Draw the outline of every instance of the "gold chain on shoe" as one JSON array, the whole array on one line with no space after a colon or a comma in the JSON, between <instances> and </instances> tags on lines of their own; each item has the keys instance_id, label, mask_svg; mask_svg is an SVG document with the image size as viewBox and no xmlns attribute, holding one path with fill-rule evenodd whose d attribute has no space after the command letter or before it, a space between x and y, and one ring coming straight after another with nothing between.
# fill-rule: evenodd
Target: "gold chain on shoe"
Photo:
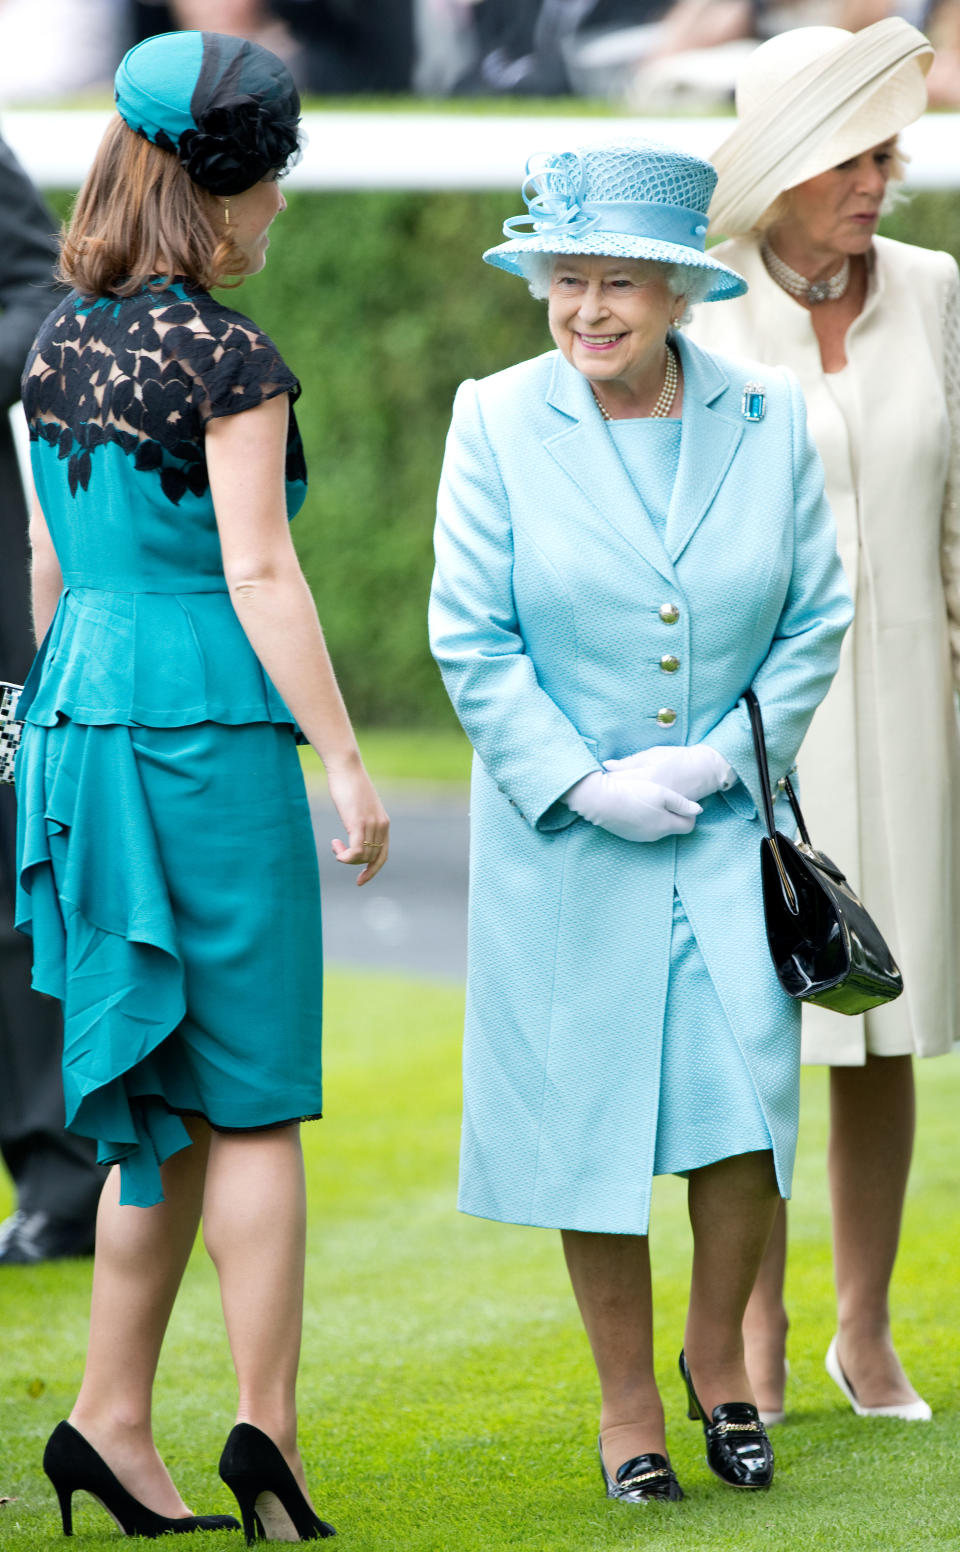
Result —
<instances>
[{"instance_id":1,"label":"gold chain on shoe","mask_svg":"<svg viewBox=\"0 0 960 1552\"><path fill-rule=\"evenodd\" d=\"M661 1469L657 1469L644 1474L632 1477L616 1484L620 1488L629 1488L642 1483L655 1479L669 1480L669 1473Z\"/></svg>"}]
</instances>

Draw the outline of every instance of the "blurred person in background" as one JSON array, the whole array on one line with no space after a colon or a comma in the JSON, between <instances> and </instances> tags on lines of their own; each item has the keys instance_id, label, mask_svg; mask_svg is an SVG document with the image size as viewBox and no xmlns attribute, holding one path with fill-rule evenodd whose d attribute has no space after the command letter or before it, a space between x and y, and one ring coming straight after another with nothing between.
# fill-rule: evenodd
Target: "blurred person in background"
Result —
<instances>
[{"instance_id":1,"label":"blurred person in background","mask_svg":"<svg viewBox=\"0 0 960 1552\"><path fill-rule=\"evenodd\" d=\"M903 177L897 133L923 113L930 42L907 22L894 16L854 34L835 28L805 28L773 38L754 53L737 84L738 127L714 156L720 175L711 210L711 229L731 239L711 251L745 277L750 289L727 308L698 311L691 332L706 347L793 369L803 388L857 612L836 679L814 719L798 760L804 807L816 843L840 862L884 930L904 974L904 996L861 1017L845 1018L816 1007L804 1008L804 1060L830 1066L829 1168L838 1323L826 1357L828 1371L858 1414L920 1420L931 1414L904 1371L891 1336L889 1297L914 1137L914 1058L948 1052L960 1034L960 982L956 962L960 909L960 754L955 697L960 671L960 335L957 265L951 256L876 236L894 181ZM747 1364L764 1414L773 1422L784 1415L786 1210L782 1207L746 1317Z\"/></svg>"},{"instance_id":2,"label":"blurred person in background","mask_svg":"<svg viewBox=\"0 0 960 1552\"><path fill-rule=\"evenodd\" d=\"M560 1229L569 1272L601 1380L600 1463L607 1496L632 1504L683 1498L667 1452L663 1409L655 1378L648 1230L653 1176L686 1174L695 1252L681 1366L689 1417L702 1425L708 1465L725 1484L750 1490L770 1486L775 1464L743 1364L742 1315L781 1197L789 1194L797 1132L800 1008L779 987L766 942L760 889L758 772L743 694L752 686L762 704L775 780L787 770L833 673L852 610L799 388L789 374L772 369L755 405L745 391L752 371L689 343L677 327L693 300L729 307L744 283L703 248L714 170L703 160L655 143L626 140L537 157L523 188L531 215L512 218L484 260L523 278L546 304L555 350L458 389L440 481L430 639L452 703L473 745L469 938L460 1210L498 1221ZM744 520L762 504L764 522Z\"/></svg>"},{"instance_id":3,"label":"blurred person in background","mask_svg":"<svg viewBox=\"0 0 960 1552\"><path fill-rule=\"evenodd\" d=\"M411 91L416 54L414 0L132 0L134 35L142 39L173 28L216 31L256 41L284 59L301 90L319 95L340 95L364 93L401 93Z\"/></svg>"},{"instance_id":4,"label":"blurred person in background","mask_svg":"<svg viewBox=\"0 0 960 1552\"><path fill-rule=\"evenodd\" d=\"M739 62L750 49L757 7L748 0L676 0L670 5L638 7L630 26L596 25L603 17L597 12L566 53L573 82L582 93L619 97L638 111L652 111L680 103L713 104L727 101Z\"/></svg>"},{"instance_id":5,"label":"blurred person in background","mask_svg":"<svg viewBox=\"0 0 960 1552\"><path fill-rule=\"evenodd\" d=\"M107 86L128 39L127 0L0 0L0 105L15 105L57 101L65 96Z\"/></svg>"},{"instance_id":6,"label":"blurred person in background","mask_svg":"<svg viewBox=\"0 0 960 1552\"><path fill-rule=\"evenodd\" d=\"M936 50L936 54L927 76L927 91L930 104L934 106L953 107L960 103L960 0L903 0L898 4L891 4L886 0L844 0L835 19L837 25L853 30L858 30L891 15L900 16L927 34Z\"/></svg>"},{"instance_id":7,"label":"blurred person in background","mask_svg":"<svg viewBox=\"0 0 960 1552\"><path fill-rule=\"evenodd\" d=\"M176 29L207 31L242 37L271 49L286 61L293 47L288 31L277 17L269 0L127 0L131 42L141 41L148 37Z\"/></svg>"},{"instance_id":8,"label":"blurred person in background","mask_svg":"<svg viewBox=\"0 0 960 1552\"><path fill-rule=\"evenodd\" d=\"M887 0L668 0L585 0L574 23L562 28L550 22L551 43L568 77L568 88L582 95L607 97L626 103L638 113L685 106L722 106L732 96L737 75L758 42L800 26L832 24L855 31L893 14L929 31L939 51L927 84L932 102L950 105L960 100L960 0L921 0L892 6ZM524 79L531 78L538 56L532 53L524 65ZM552 0L543 0L538 16L546 19Z\"/></svg>"},{"instance_id":9,"label":"blurred person in background","mask_svg":"<svg viewBox=\"0 0 960 1552\"><path fill-rule=\"evenodd\" d=\"M0 785L0 1150L15 1187L15 1211L0 1227L0 1266L92 1253L98 1199L103 1181L93 1142L64 1131L64 1101L60 1065L62 1049L60 1010L56 1002L32 992L30 943L14 930L16 805L12 787ZM20 398L20 376L36 331L54 302L53 270L56 259L56 221L5 143L0 139L0 549L0 679L22 684L34 652L29 605L29 558L26 509L8 412Z\"/></svg>"},{"instance_id":10,"label":"blurred person in background","mask_svg":"<svg viewBox=\"0 0 960 1552\"><path fill-rule=\"evenodd\" d=\"M457 91L470 94L563 95L591 87L571 76L571 57L576 59L582 37L617 35L627 28L631 36L655 33L660 19L673 8L673 0L465 0L459 0L471 22L474 61L455 86Z\"/></svg>"},{"instance_id":11,"label":"blurred person in background","mask_svg":"<svg viewBox=\"0 0 960 1552\"><path fill-rule=\"evenodd\" d=\"M302 90L319 95L338 95L352 93L403 93L411 90L415 60L414 0L271 0L272 13L287 26L295 47L289 62Z\"/></svg>"}]
</instances>

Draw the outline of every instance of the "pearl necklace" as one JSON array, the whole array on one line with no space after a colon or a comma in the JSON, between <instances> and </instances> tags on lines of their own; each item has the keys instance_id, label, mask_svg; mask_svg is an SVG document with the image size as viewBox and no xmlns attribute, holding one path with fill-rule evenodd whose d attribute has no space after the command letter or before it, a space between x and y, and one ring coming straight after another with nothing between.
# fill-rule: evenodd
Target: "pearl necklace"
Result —
<instances>
[{"instance_id":1,"label":"pearl necklace","mask_svg":"<svg viewBox=\"0 0 960 1552\"><path fill-rule=\"evenodd\" d=\"M768 243L764 243L761 248L762 259L769 274L780 287L796 298L811 305L842 299L848 287L851 273L850 257L845 257L839 270L826 281L812 282L786 264L773 250Z\"/></svg>"},{"instance_id":2,"label":"pearl necklace","mask_svg":"<svg viewBox=\"0 0 960 1552\"><path fill-rule=\"evenodd\" d=\"M649 413L651 418L664 418L669 416L675 400L679 379L677 359L673 346L668 341L666 354L667 358L664 380L658 397ZM613 418L602 402L591 384L591 390L600 413L605 421L611 421Z\"/></svg>"}]
</instances>

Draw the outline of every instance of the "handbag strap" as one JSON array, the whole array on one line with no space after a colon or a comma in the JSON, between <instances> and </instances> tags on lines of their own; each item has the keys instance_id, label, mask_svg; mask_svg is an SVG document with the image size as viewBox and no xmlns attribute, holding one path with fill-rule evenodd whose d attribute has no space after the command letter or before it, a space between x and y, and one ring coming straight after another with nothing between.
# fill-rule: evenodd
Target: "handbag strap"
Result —
<instances>
[{"instance_id":1,"label":"handbag strap","mask_svg":"<svg viewBox=\"0 0 960 1552\"><path fill-rule=\"evenodd\" d=\"M812 850L812 844L800 807L799 802L789 776L784 776L785 790L793 812L802 841Z\"/></svg>"},{"instance_id":2,"label":"handbag strap","mask_svg":"<svg viewBox=\"0 0 960 1552\"><path fill-rule=\"evenodd\" d=\"M750 722L761 791L763 811L769 838L776 845L776 833L773 804L761 709L755 692L749 687L744 693L743 698L746 705Z\"/></svg>"},{"instance_id":3,"label":"handbag strap","mask_svg":"<svg viewBox=\"0 0 960 1552\"><path fill-rule=\"evenodd\" d=\"M785 902L789 910L796 916L799 911L799 903L792 883L784 866L780 852L775 824L772 794L762 718L759 702L753 690L748 687L743 696L749 716L760 783L762 802L772 858L779 874ZM785 788L801 833L809 845L809 840L796 797L789 779L785 777Z\"/></svg>"},{"instance_id":4,"label":"handbag strap","mask_svg":"<svg viewBox=\"0 0 960 1552\"><path fill-rule=\"evenodd\" d=\"M749 687L744 693L743 698L748 710L761 786L765 821L770 839L775 840L775 824L772 793L760 705L754 691ZM812 849L812 845L796 793L788 775L783 778L784 789L792 810L802 841Z\"/></svg>"}]
</instances>

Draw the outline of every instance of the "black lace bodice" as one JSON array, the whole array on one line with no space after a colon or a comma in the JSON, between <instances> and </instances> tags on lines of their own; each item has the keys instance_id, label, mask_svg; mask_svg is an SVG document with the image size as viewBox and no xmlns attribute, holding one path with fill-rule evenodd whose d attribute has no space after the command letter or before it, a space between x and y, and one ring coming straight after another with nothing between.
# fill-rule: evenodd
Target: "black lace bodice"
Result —
<instances>
[{"instance_id":1,"label":"black lace bodice","mask_svg":"<svg viewBox=\"0 0 960 1552\"><path fill-rule=\"evenodd\" d=\"M22 380L23 401L32 440L42 442L66 463L71 496L88 489L98 451L111 443L129 457L136 471L156 476L165 499L178 505L186 494L203 497L209 487L204 450L204 427L210 418L244 411L283 391L298 398L299 384L268 337L249 320L186 281L161 290L146 289L132 298L88 300L72 292L45 321L29 356ZM299 506L306 480L302 443L291 407L286 469L291 508Z\"/></svg>"}]
</instances>

